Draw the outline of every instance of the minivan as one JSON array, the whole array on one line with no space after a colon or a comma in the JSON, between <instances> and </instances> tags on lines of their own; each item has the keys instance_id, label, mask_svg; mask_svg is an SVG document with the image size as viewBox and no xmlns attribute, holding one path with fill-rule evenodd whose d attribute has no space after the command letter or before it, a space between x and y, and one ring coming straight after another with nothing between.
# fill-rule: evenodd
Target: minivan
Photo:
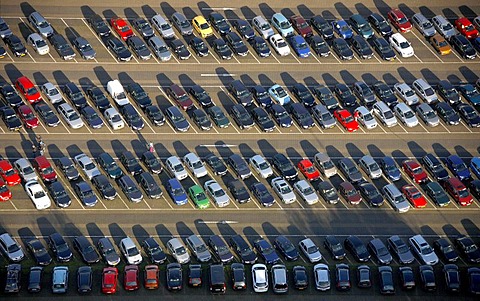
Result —
<instances>
[{"instance_id":1,"label":"minivan","mask_svg":"<svg viewBox=\"0 0 480 301\"><path fill-rule=\"evenodd\" d=\"M55 171L50 163L45 156L39 156L34 159L34 166L37 171L44 182L49 183L53 182L57 180L57 175Z\"/></svg>"},{"instance_id":2,"label":"minivan","mask_svg":"<svg viewBox=\"0 0 480 301\"><path fill-rule=\"evenodd\" d=\"M390 203L395 210L401 213L406 212L409 210L410 206L408 202L398 188L393 184L388 184L382 188L383 193L385 197Z\"/></svg>"},{"instance_id":3,"label":"minivan","mask_svg":"<svg viewBox=\"0 0 480 301\"><path fill-rule=\"evenodd\" d=\"M436 34L436 31L433 25L424 15L420 13L417 13L412 16L411 20L415 27L426 37L430 37Z\"/></svg>"},{"instance_id":4,"label":"minivan","mask_svg":"<svg viewBox=\"0 0 480 301\"><path fill-rule=\"evenodd\" d=\"M274 32L272 28L269 23L265 20L263 16L257 16L252 19L252 24L255 29L259 32L264 39L268 39L270 36L274 35Z\"/></svg>"}]
</instances>

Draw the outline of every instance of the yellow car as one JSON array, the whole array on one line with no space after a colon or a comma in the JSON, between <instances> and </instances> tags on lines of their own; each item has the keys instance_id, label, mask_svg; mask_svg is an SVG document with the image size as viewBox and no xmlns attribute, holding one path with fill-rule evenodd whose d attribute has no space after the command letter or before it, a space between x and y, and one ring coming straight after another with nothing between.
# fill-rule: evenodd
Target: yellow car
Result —
<instances>
[{"instance_id":1,"label":"yellow car","mask_svg":"<svg viewBox=\"0 0 480 301\"><path fill-rule=\"evenodd\" d=\"M197 16L192 20L192 24L194 28L197 32L202 38L206 38L213 35L213 31L211 27L203 16Z\"/></svg>"}]
</instances>

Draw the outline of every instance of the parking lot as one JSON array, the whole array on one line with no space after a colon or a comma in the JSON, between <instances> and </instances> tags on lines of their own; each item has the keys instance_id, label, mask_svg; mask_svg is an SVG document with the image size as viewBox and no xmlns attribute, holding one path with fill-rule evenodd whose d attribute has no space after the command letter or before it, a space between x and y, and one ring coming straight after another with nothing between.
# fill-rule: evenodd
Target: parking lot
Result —
<instances>
[{"instance_id":1,"label":"parking lot","mask_svg":"<svg viewBox=\"0 0 480 301\"><path fill-rule=\"evenodd\" d=\"M294 53L283 57L274 52L268 58L260 58L248 42L249 55L223 60L210 48L209 56L200 57L193 53L187 61L174 56L164 63L154 56L146 62L135 56L128 62L120 62L88 24L89 17L97 13L107 20L113 17L123 17L129 22L139 17L148 19L158 13L168 17L178 9L190 20L196 15L219 11L230 21L240 18L248 20L259 14L270 18L276 11L288 16L299 14L308 19L318 14L330 21L357 13L367 16L374 12L385 14L396 5L409 16L420 11L429 18L442 13L452 22L463 15L471 19L480 14L480 6L474 0L460 3L419 1L410 5L394 1L370 0L363 2L309 1L286 3L276 1L235 3L214 0L195 3L180 1L158 3L150 1L122 3L111 0L101 2L87 1L80 7L72 1L45 0L41 5L26 2L2 4L1 16L23 42L32 30L26 19L30 11L39 10L56 30L71 43L78 36L85 37L97 53L94 60L83 60L77 50L75 59L65 62L51 46L49 54L40 56L29 45L26 57L16 57L7 48L7 56L0 60L0 82L12 83L23 74L39 86L48 81L60 87L72 81L84 92L91 86L100 87L105 94L108 81L118 79L124 87L133 81L141 84L155 105L163 111L176 104L166 93L167 87L175 83L187 90L195 84L201 85L209 94L215 104L228 114L236 101L227 88L232 79L240 79L248 89L259 84L267 89L277 83L290 92L295 83L302 83L310 89L322 83L332 89L338 82L351 86L360 79L370 85L381 79L391 87L398 82L412 83L416 78L425 78L434 88L439 80L448 79L452 84L475 83L480 76L480 58L465 60L454 50L447 56L439 55L416 28L404 35L415 50L415 56L385 62L375 51L372 59L364 60L356 54L351 61L343 61L333 51L327 58L314 54L302 59ZM284 204L276 196L269 181L279 173L265 179L255 172L243 182L247 188L259 181L277 198L274 206L264 207L254 196L249 203L241 204L231 201L226 208L219 208L211 201L208 209L197 209L191 200L186 205L176 206L164 187L171 176L165 171L153 177L164 193L158 200L146 197L139 203L130 202L115 181L110 180L119 195L113 200L104 200L94 188L99 201L93 208L86 207L72 189L79 180L69 182L55 166L60 181L72 199L72 205L63 209L54 205L45 211L37 211L21 185L9 187L13 194L12 201L0 202L0 232L8 231L24 244L32 236L43 238L54 232L60 232L69 240L78 235L85 235L95 243L102 236L111 237L117 245L122 237L131 236L138 245L148 236L156 237L164 246L171 236L185 237L195 233L205 238L213 234L220 234L227 240L230 235L240 234L251 243L260 235L271 241L280 234L287 235L295 245L307 235L316 242L330 267L333 285L335 261L322 245L326 235L333 234L343 241L350 234L359 236L365 243L374 238L385 240L396 233L405 240L417 233L423 234L430 244L439 237L455 238L464 233L480 244L480 200L475 198L471 205L464 207L453 201L447 207L437 207L430 198L425 208L410 208L409 212L400 214L387 202L377 209L364 202L354 206L341 198L337 204L329 204L323 199L311 206L299 199L291 204ZM12 162L21 157L34 159L30 143L40 134L47 145L46 156L52 162L63 156L72 158L82 152L95 159L103 152L109 153L126 173L118 159L124 151L131 151L138 159L146 150L145 143L153 141L156 155L163 162L172 155L182 157L192 151L202 158L211 151L224 160L236 153L247 160L258 153L269 160L277 153L284 153L295 166L301 159L312 158L318 152L328 153L335 164L344 157L357 161L366 154L376 159L391 155L399 167L405 159L418 159L431 152L443 161L451 154L459 155L468 165L471 158L480 156L480 128L471 128L463 121L453 127L441 120L439 126L431 127L419 120L417 127L409 128L400 123L393 127L379 125L370 131L361 125L356 132L350 133L339 124L329 129L321 128L317 122L313 128L303 129L295 122L288 128L278 126L266 134L256 123L251 129L241 129L229 114L231 124L226 128L213 127L208 131L201 130L193 121L190 112L182 112L191 125L187 132L178 132L167 120L163 126L155 126L136 103L131 101L146 125L140 132L127 127L114 131L100 113L104 126L96 130L86 125L72 130L61 117L59 126L49 127L41 119L39 127L12 132L0 121L0 154ZM374 287L366 290L355 287L345 294L333 289L323 295L314 290L312 273L307 291L294 291L292 278L287 300L297 297L308 300L320 297L331 300L382 299L378 287L377 263L372 262ZM207 285L200 289L185 288L178 294L171 294L165 287L165 266L161 265L160 289L153 292L142 289L132 294L121 289L112 299L128 299L157 296L186 300L193 297L211 300ZM435 267L438 289L433 293L426 293L418 287L412 291L402 291L397 271L399 262L392 262L397 288L396 299L474 300L466 293L453 297L446 293L440 264ZM89 296L77 295L74 273L81 261L77 255L71 266L69 300L94 300L100 296L100 271L103 264L94 265L94 292ZM211 173L198 179L191 172L181 183L185 189L197 184L203 187L208 180L214 179L225 189L236 174L229 166L227 175L221 177ZM251 274L247 270L247 292L236 293L229 289L223 298L260 300L263 296L255 294L251 288ZM51 272L47 269L44 291L38 295L26 294L26 277L19 300L50 298ZM423 192L423 184L414 183L402 170L402 179L394 184L399 188L410 183ZM462 275L462 290L467 291L466 269L470 266L462 257L458 262ZM362 175L379 189L392 182L384 176L372 181L362 170ZM356 281L355 267L359 265L349 253L343 261L351 266L352 284ZM346 179L339 174L327 180L336 188ZM6 260L0 259L0 288L4 283ZM297 263L313 268L303 257L298 262L286 264L290 270ZM187 46L192 36L183 36L175 29L177 35ZM33 258L28 258L27 265L33 265ZM417 259L413 265L416 272L419 264ZM269 291L268 297L279 298ZM213 37L205 41L211 45ZM55 106L48 103L56 114Z\"/></svg>"}]
</instances>

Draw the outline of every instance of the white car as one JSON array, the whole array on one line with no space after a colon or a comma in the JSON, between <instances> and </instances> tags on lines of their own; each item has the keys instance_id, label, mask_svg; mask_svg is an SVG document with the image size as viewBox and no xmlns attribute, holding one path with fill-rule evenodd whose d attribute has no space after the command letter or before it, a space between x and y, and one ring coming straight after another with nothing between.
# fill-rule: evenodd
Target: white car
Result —
<instances>
[{"instance_id":1,"label":"white car","mask_svg":"<svg viewBox=\"0 0 480 301\"><path fill-rule=\"evenodd\" d=\"M325 291L329 290L331 285L330 282L331 282L330 277L330 271L328 265L324 264L316 264L313 269L315 282L315 288L320 291Z\"/></svg>"},{"instance_id":2,"label":"white car","mask_svg":"<svg viewBox=\"0 0 480 301\"><path fill-rule=\"evenodd\" d=\"M377 101L373 106L373 110L382 123L383 124L388 127L392 127L396 125L397 125L397 120L395 116L388 106L383 102L381 101Z\"/></svg>"},{"instance_id":3,"label":"white car","mask_svg":"<svg viewBox=\"0 0 480 301\"><path fill-rule=\"evenodd\" d=\"M179 264L184 264L189 262L190 260L190 256L187 249L181 241L177 238L173 238L168 241L166 246L170 253L175 259Z\"/></svg>"},{"instance_id":4,"label":"white car","mask_svg":"<svg viewBox=\"0 0 480 301\"><path fill-rule=\"evenodd\" d=\"M354 112L354 115L357 121L361 123L364 127L368 129L372 129L376 128L378 124L376 120L370 111L364 106L359 106L361 107L356 108Z\"/></svg>"},{"instance_id":5,"label":"white car","mask_svg":"<svg viewBox=\"0 0 480 301\"><path fill-rule=\"evenodd\" d=\"M396 115L401 121L402 123L408 127L414 127L418 125L418 120L415 114L407 104L403 103L399 103L394 107L394 111Z\"/></svg>"},{"instance_id":6,"label":"white car","mask_svg":"<svg viewBox=\"0 0 480 301\"><path fill-rule=\"evenodd\" d=\"M125 257L129 265L130 264L134 264L138 265L142 262L142 258L141 254L139 250L130 237L125 237L127 238L124 238L120 241L119 248L122 253Z\"/></svg>"},{"instance_id":7,"label":"white car","mask_svg":"<svg viewBox=\"0 0 480 301\"><path fill-rule=\"evenodd\" d=\"M90 157L83 153L80 154L74 157L75 162L81 169L90 181L93 177L94 177L101 174L99 170L96 165Z\"/></svg>"},{"instance_id":8,"label":"white car","mask_svg":"<svg viewBox=\"0 0 480 301\"><path fill-rule=\"evenodd\" d=\"M296 196L293 190L289 184L281 177L277 177L273 179L272 178L271 185L273 189L280 198L283 203L288 204L292 203L296 201Z\"/></svg>"},{"instance_id":9,"label":"white car","mask_svg":"<svg viewBox=\"0 0 480 301\"><path fill-rule=\"evenodd\" d=\"M46 96L50 101L52 104L59 103L63 101L63 98L60 92L56 86L49 82L47 82L41 86L41 90Z\"/></svg>"},{"instance_id":10,"label":"white car","mask_svg":"<svg viewBox=\"0 0 480 301\"><path fill-rule=\"evenodd\" d=\"M39 182L38 182L34 180L27 182L25 185L25 190L27 194L35 205L36 209L41 210L49 208L51 205L51 201L43 187Z\"/></svg>"},{"instance_id":11,"label":"white car","mask_svg":"<svg viewBox=\"0 0 480 301\"><path fill-rule=\"evenodd\" d=\"M273 171L269 163L260 155L255 155L249 159L249 163L256 172L263 178L267 178L273 175Z\"/></svg>"},{"instance_id":12,"label":"white car","mask_svg":"<svg viewBox=\"0 0 480 301\"><path fill-rule=\"evenodd\" d=\"M208 173L206 168L204 164L196 154L192 153L189 153L183 157L183 160L185 164L188 168L193 173L195 177L200 178L206 176Z\"/></svg>"},{"instance_id":13,"label":"white car","mask_svg":"<svg viewBox=\"0 0 480 301\"><path fill-rule=\"evenodd\" d=\"M286 56L290 55L291 51L290 48L286 42L282 37L280 34L275 34L269 38L270 43L277 53L281 56Z\"/></svg>"},{"instance_id":14,"label":"white car","mask_svg":"<svg viewBox=\"0 0 480 301\"><path fill-rule=\"evenodd\" d=\"M84 126L84 124L78 113L72 108L70 104L66 103L63 103L59 105L57 109L60 114L67 123L71 128L76 129L80 128Z\"/></svg>"},{"instance_id":15,"label":"white car","mask_svg":"<svg viewBox=\"0 0 480 301\"><path fill-rule=\"evenodd\" d=\"M408 84L404 83L397 83L393 86L395 91L402 100L410 106L418 103L419 102L419 98L418 97L414 91Z\"/></svg>"},{"instance_id":16,"label":"white car","mask_svg":"<svg viewBox=\"0 0 480 301\"><path fill-rule=\"evenodd\" d=\"M400 33L393 33L389 38L390 44L401 56L405 58L412 57L414 54L414 50L409 41Z\"/></svg>"},{"instance_id":17,"label":"white car","mask_svg":"<svg viewBox=\"0 0 480 301\"><path fill-rule=\"evenodd\" d=\"M170 174L178 180L180 181L186 178L187 178L188 174L185 168L180 160L177 156L171 156L165 161L165 165Z\"/></svg>"},{"instance_id":18,"label":"white car","mask_svg":"<svg viewBox=\"0 0 480 301\"><path fill-rule=\"evenodd\" d=\"M38 181L38 176L35 171L33 167L28 160L24 158L21 158L17 160L12 164L22 178L24 182L28 182L32 180Z\"/></svg>"},{"instance_id":19,"label":"white car","mask_svg":"<svg viewBox=\"0 0 480 301\"><path fill-rule=\"evenodd\" d=\"M298 181L293 185L295 190L300 196L308 205L312 205L318 202L319 198L317 194L311 185L305 180L302 180Z\"/></svg>"},{"instance_id":20,"label":"white car","mask_svg":"<svg viewBox=\"0 0 480 301\"><path fill-rule=\"evenodd\" d=\"M121 116L115 108L111 107L104 111L104 116L112 128L113 130L117 130L121 129L125 127L125 124Z\"/></svg>"},{"instance_id":21,"label":"white car","mask_svg":"<svg viewBox=\"0 0 480 301\"><path fill-rule=\"evenodd\" d=\"M210 180L204 183L204 189L210 197L214 200L215 204L219 207L223 207L228 206L230 202L230 198L229 197L223 188L214 180Z\"/></svg>"},{"instance_id":22,"label":"white car","mask_svg":"<svg viewBox=\"0 0 480 301\"><path fill-rule=\"evenodd\" d=\"M258 263L253 265L251 270L252 274L252 279L254 292L258 293L262 293L267 292L269 287L268 278L267 268L266 265Z\"/></svg>"},{"instance_id":23,"label":"white car","mask_svg":"<svg viewBox=\"0 0 480 301\"><path fill-rule=\"evenodd\" d=\"M27 38L27 43L32 46L39 55L44 55L48 54L50 49L48 45L44 39L37 33L31 33Z\"/></svg>"},{"instance_id":24,"label":"white car","mask_svg":"<svg viewBox=\"0 0 480 301\"><path fill-rule=\"evenodd\" d=\"M316 245L310 238L306 238L299 242L299 248L308 259L310 263L321 261L323 257L319 249Z\"/></svg>"}]
</instances>

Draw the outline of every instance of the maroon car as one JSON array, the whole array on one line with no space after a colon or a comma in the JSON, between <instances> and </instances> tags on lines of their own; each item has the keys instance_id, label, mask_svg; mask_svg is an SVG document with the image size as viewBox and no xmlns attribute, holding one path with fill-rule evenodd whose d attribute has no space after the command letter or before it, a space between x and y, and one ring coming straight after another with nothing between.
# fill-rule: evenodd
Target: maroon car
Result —
<instances>
[{"instance_id":1,"label":"maroon car","mask_svg":"<svg viewBox=\"0 0 480 301\"><path fill-rule=\"evenodd\" d=\"M303 17L297 15L293 15L295 16L290 17L290 21L295 29L298 33L300 35L304 37L305 38L310 36L314 34L313 33L312 29L308 23L307 23Z\"/></svg>"},{"instance_id":2,"label":"maroon car","mask_svg":"<svg viewBox=\"0 0 480 301\"><path fill-rule=\"evenodd\" d=\"M338 189L339 192L346 201L353 205L358 205L362 200L362 198L360 194L356 189L350 182L346 181L342 183L341 183Z\"/></svg>"},{"instance_id":3,"label":"maroon car","mask_svg":"<svg viewBox=\"0 0 480 301\"><path fill-rule=\"evenodd\" d=\"M402 168L409 177L417 183L424 183L428 181L429 179L427 174L422 168L418 162L414 160L404 160L402 164Z\"/></svg>"},{"instance_id":4,"label":"maroon car","mask_svg":"<svg viewBox=\"0 0 480 301\"><path fill-rule=\"evenodd\" d=\"M174 100L182 109L187 110L193 107L193 103L189 96L186 92L184 92L186 91L176 84L172 84L171 86L166 89L166 94Z\"/></svg>"}]
</instances>

